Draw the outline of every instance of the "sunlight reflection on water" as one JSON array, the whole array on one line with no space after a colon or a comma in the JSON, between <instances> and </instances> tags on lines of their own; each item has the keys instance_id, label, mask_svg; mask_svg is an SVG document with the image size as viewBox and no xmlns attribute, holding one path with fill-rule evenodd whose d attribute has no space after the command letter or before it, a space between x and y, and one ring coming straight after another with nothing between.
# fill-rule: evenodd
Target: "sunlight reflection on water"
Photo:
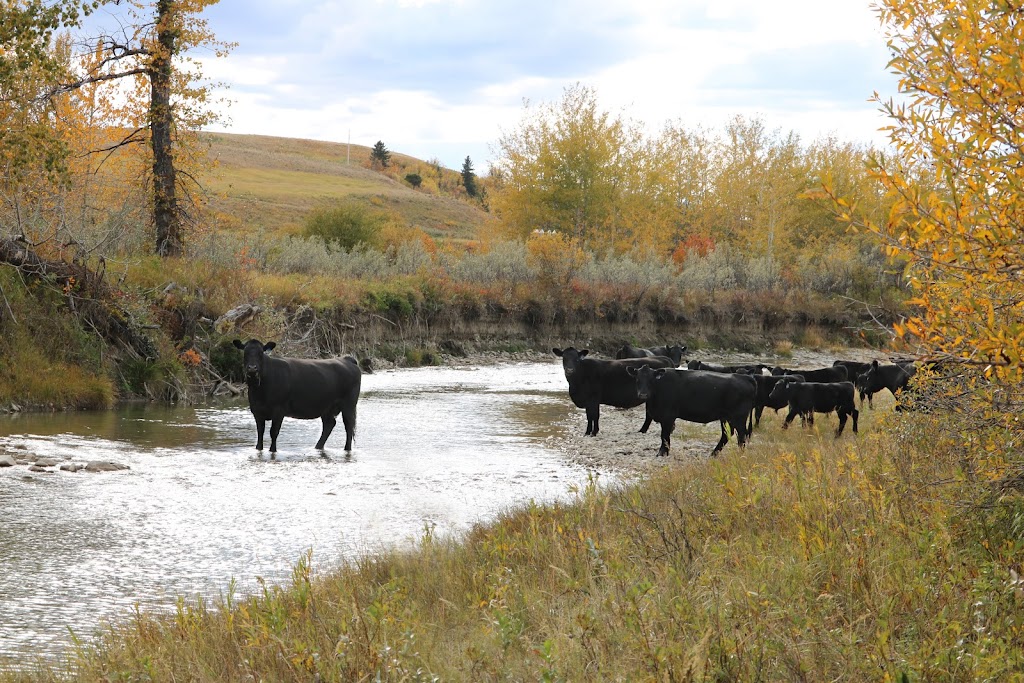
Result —
<instances>
[{"instance_id":1,"label":"sunlight reflection on water","mask_svg":"<svg viewBox=\"0 0 1024 683\"><path fill-rule=\"evenodd\" d=\"M340 560L419 537L428 525L443 533L460 532L518 503L568 498L571 488L587 481L587 472L568 463L547 443L574 408L569 404L560 363L510 364L478 368L426 368L365 375L355 445L350 456L341 451L345 436L339 424L324 456L313 449L321 423L285 419L276 459L256 452L254 422L244 402L202 408L135 406L104 413L12 416L0 419L0 451L23 459L44 456L66 461L113 460L132 469L113 473L28 473L25 464L0 470L0 660L56 654L69 642L67 627L86 637L104 620L124 614L135 604L163 609L173 606L176 595L217 597L235 577L241 591L253 590L257 575L275 583L286 580L300 555L312 547L315 567L325 569Z\"/></svg>"}]
</instances>

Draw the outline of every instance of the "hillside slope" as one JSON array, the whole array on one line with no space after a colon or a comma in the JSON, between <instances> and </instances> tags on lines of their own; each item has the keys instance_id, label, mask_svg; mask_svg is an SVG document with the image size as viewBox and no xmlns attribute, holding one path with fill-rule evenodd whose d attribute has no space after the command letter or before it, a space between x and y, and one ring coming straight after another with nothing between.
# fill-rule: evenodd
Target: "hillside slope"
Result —
<instances>
[{"instance_id":1,"label":"hillside slope","mask_svg":"<svg viewBox=\"0 0 1024 683\"><path fill-rule=\"evenodd\" d=\"M314 209L353 200L396 211L409 225L421 228L435 239L464 240L475 238L491 217L476 204L416 189L368 167L370 148L363 146L299 139L220 133L203 133L202 138L210 143L210 154L218 166L201 180L212 196L211 207L221 218L221 224L228 228L286 233L299 232L306 216ZM392 152L393 165L412 170L429 167L428 162Z\"/></svg>"}]
</instances>

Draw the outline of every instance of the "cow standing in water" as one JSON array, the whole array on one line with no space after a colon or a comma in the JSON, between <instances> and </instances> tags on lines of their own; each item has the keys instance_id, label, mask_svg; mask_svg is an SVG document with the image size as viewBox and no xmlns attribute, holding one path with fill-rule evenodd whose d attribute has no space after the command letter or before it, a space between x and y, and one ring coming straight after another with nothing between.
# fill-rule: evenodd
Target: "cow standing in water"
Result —
<instances>
[{"instance_id":1,"label":"cow standing in water","mask_svg":"<svg viewBox=\"0 0 1024 683\"><path fill-rule=\"evenodd\" d=\"M676 362L667 357L638 358L610 360L588 358L589 350L578 350L572 347L563 349L553 348L553 354L562 359L563 370L569 386L569 394L572 401L577 407L585 409L587 420L585 436L597 436L599 429L600 405L608 405L621 408L632 408L645 402L637 396L635 380L627 373L627 368L636 368L645 364L660 368L675 368ZM649 415L640 431L646 432L650 424Z\"/></svg>"},{"instance_id":2,"label":"cow standing in water","mask_svg":"<svg viewBox=\"0 0 1024 683\"><path fill-rule=\"evenodd\" d=\"M302 359L269 357L266 353L277 346L274 342L263 343L253 338L244 344L236 339L233 344L243 351L243 359L250 409L256 421L257 435L256 449L262 451L266 421L270 421L271 453L277 452L277 439L284 417L303 419L321 418L324 427L315 448L322 450L337 422L336 417L341 414L346 433L345 450L350 452L356 425L356 407L360 392L361 372L356 359L350 356L338 359Z\"/></svg>"}]
</instances>

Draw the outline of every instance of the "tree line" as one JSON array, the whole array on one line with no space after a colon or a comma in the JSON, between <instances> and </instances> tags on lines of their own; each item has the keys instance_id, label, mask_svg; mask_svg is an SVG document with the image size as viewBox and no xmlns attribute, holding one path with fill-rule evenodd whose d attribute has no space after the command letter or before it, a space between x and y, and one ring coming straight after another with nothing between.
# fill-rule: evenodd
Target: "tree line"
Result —
<instances>
[{"instance_id":1,"label":"tree line","mask_svg":"<svg viewBox=\"0 0 1024 683\"><path fill-rule=\"evenodd\" d=\"M885 214L889 205L868 173L865 163L873 151L869 146L828 137L804 143L796 133L769 129L761 119L736 116L718 130L667 123L656 136L645 135L643 123L601 110L595 88L578 84L566 88L560 101L527 107L519 127L502 135L497 145L498 157L488 179L489 207L500 217L509 233L526 236L537 230L559 232L596 251L629 251L639 247L654 254L682 260L690 251L706 252L716 246L728 246L751 256L766 256L791 264L801 255L826 254L845 244L854 252L863 242L833 215L829 202L809 193L828 181L875 219Z\"/></svg>"}]
</instances>

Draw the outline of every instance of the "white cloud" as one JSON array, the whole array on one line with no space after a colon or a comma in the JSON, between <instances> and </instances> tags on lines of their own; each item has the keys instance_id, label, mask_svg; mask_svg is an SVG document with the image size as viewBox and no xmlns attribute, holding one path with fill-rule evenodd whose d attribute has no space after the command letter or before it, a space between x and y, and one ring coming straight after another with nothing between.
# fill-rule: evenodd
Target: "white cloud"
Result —
<instances>
[{"instance_id":1,"label":"white cloud","mask_svg":"<svg viewBox=\"0 0 1024 683\"><path fill-rule=\"evenodd\" d=\"M383 139L391 150L434 158L455 169L469 153L478 169L486 168L490 145L521 119L523 98L534 102L558 100L564 87L579 81L594 87L604 105L658 129L668 119L715 127L737 114L763 116L769 126L798 131L805 139L829 133L864 142L880 142L883 120L868 99L874 89L886 96L895 92L894 78L884 71L888 55L877 19L866 0L649 0L639 3L616 0L407 0L278 2L225 0L208 10L211 26L220 39L238 41L239 47L229 58L206 64L211 79L231 82L233 131L345 142L350 129L353 143L370 144Z\"/></svg>"}]
</instances>

